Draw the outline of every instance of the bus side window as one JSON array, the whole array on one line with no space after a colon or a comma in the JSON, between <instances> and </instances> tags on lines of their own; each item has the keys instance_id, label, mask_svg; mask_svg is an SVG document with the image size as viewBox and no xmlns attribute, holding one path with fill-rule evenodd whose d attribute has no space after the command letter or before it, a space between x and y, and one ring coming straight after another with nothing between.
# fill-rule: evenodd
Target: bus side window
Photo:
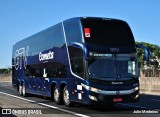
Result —
<instances>
[{"instance_id":1,"label":"bus side window","mask_svg":"<svg viewBox=\"0 0 160 117\"><path fill-rule=\"evenodd\" d=\"M44 77L55 78L63 78L67 77L67 73L66 66L64 64L56 62L46 62L48 63L44 63L42 69L43 67L43 71L41 72L43 72L42 77L43 77L46 78Z\"/></svg>"},{"instance_id":2,"label":"bus side window","mask_svg":"<svg viewBox=\"0 0 160 117\"><path fill-rule=\"evenodd\" d=\"M69 51L70 61L72 70L74 73L83 78L84 78L84 59L83 50L80 48L78 48L70 46L68 47Z\"/></svg>"},{"instance_id":3,"label":"bus side window","mask_svg":"<svg viewBox=\"0 0 160 117\"><path fill-rule=\"evenodd\" d=\"M26 69L25 69L24 73L26 77L32 77L31 69L31 65L27 65Z\"/></svg>"},{"instance_id":4,"label":"bus side window","mask_svg":"<svg viewBox=\"0 0 160 117\"><path fill-rule=\"evenodd\" d=\"M56 62L48 62L46 63L34 64L31 66L32 65L27 65L26 69L25 70L25 76L30 77L42 77L46 78L46 77L61 78L65 78L67 75L66 66L64 64Z\"/></svg>"},{"instance_id":5,"label":"bus side window","mask_svg":"<svg viewBox=\"0 0 160 117\"><path fill-rule=\"evenodd\" d=\"M31 68L31 76L34 77L35 77L36 73L35 69L33 68Z\"/></svg>"},{"instance_id":6,"label":"bus side window","mask_svg":"<svg viewBox=\"0 0 160 117\"><path fill-rule=\"evenodd\" d=\"M65 65L61 64L59 64L58 66L57 64L58 73L58 77L62 78L66 77L67 73L66 74L66 69Z\"/></svg>"},{"instance_id":7,"label":"bus side window","mask_svg":"<svg viewBox=\"0 0 160 117\"><path fill-rule=\"evenodd\" d=\"M45 66L47 66L47 76L50 77L55 77L56 76L55 72L56 70L54 66L54 63L50 63L48 64L47 62Z\"/></svg>"},{"instance_id":8,"label":"bus side window","mask_svg":"<svg viewBox=\"0 0 160 117\"><path fill-rule=\"evenodd\" d=\"M47 67L47 72L48 70L47 74L48 72L48 77L59 78L65 78L67 74L65 65L64 65L60 63L52 62L54 63L49 63Z\"/></svg>"},{"instance_id":9,"label":"bus side window","mask_svg":"<svg viewBox=\"0 0 160 117\"><path fill-rule=\"evenodd\" d=\"M83 66L82 68L83 64L83 58L81 57L79 58L75 58L74 60L74 64L73 68L74 66L74 71L77 75L82 76L83 76Z\"/></svg>"}]
</instances>

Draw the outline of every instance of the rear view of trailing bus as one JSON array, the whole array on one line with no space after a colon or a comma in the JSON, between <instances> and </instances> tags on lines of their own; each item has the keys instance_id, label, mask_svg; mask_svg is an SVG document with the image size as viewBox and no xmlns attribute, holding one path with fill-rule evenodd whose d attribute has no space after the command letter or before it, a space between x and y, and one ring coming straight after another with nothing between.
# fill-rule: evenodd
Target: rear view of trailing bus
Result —
<instances>
[{"instance_id":1,"label":"rear view of trailing bus","mask_svg":"<svg viewBox=\"0 0 160 117\"><path fill-rule=\"evenodd\" d=\"M16 43L13 47L12 61L13 65L12 69L13 73L12 82L13 86L20 92L20 95L26 96L28 93L52 97L57 104L63 103L67 106L71 105L75 102L86 104L108 104L120 102L135 102L139 100L139 89L138 68L137 47L141 47L146 50L146 58L148 56L148 52L146 48L141 46L136 46L134 38L131 30L128 25L125 21L113 19L103 18L80 17L78 18L72 18L64 21L58 24L36 34L21 41Z\"/></svg>"}]
</instances>

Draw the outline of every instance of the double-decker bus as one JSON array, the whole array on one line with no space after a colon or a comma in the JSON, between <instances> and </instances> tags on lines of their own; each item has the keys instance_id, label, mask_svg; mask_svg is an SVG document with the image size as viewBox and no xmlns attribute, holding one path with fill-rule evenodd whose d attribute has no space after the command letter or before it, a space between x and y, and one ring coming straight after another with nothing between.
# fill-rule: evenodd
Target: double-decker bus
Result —
<instances>
[{"instance_id":1,"label":"double-decker bus","mask_svg":"<svg viewBox=\"0 0 160 117\"><path fill-rule=\"evenodd\" d=\"M83 17L79 17L77 18L72 18L59 23L47 29L20 41L13 45L12 64L12 86L18 90L21 96L25 96L28 94L33 94L45 96L52 97L57 104L63 103L67 106L71 105L75 102L86 104L104 104L122 102L135 102L139 100L139 83L138 68L137 47L132 33L130 28L126 22L121 20L115 19L105 18Z\"/></svg>"}]
</instances>

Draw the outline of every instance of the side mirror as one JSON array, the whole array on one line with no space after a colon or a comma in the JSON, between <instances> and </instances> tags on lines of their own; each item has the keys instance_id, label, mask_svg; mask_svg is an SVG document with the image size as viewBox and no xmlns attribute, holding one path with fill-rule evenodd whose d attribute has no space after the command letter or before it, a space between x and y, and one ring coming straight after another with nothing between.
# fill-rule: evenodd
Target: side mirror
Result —
<instances>
[{"instance_id":1,"label":"side mirror","mask_svg":"<svg viewBox=\"0 0 160 117\"><path fill-rule=\"evenodd\" d=\"M148 48L141 44L136 45L137 48L140 48L144 50L145 52L146 57L146 61L149 61L149 57L150 53L148 49Z\"/></svg>"}]
</instances>

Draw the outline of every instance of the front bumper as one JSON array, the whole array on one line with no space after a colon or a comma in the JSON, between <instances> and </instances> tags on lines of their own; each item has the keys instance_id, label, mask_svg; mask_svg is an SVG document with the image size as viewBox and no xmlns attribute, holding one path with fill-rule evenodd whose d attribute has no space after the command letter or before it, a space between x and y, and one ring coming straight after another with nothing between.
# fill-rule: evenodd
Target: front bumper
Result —
<instances>
[{"instance_id":1,"label":"front bumper","mask_svg":"<svg viewBox=\"0 0 160 117\"><path fill-rule=\"evenodd\" d=\"M118 95L119 94L115 95L106 95L98 93L90 92L89 98L90 102L90 104L100 104L105 105L109 103L109 104L112 103L119 103L123 102L121 103L126 102L137 102L139 99L139 90L136 91L130 94Z\"/></svg>"}]
</instances>

